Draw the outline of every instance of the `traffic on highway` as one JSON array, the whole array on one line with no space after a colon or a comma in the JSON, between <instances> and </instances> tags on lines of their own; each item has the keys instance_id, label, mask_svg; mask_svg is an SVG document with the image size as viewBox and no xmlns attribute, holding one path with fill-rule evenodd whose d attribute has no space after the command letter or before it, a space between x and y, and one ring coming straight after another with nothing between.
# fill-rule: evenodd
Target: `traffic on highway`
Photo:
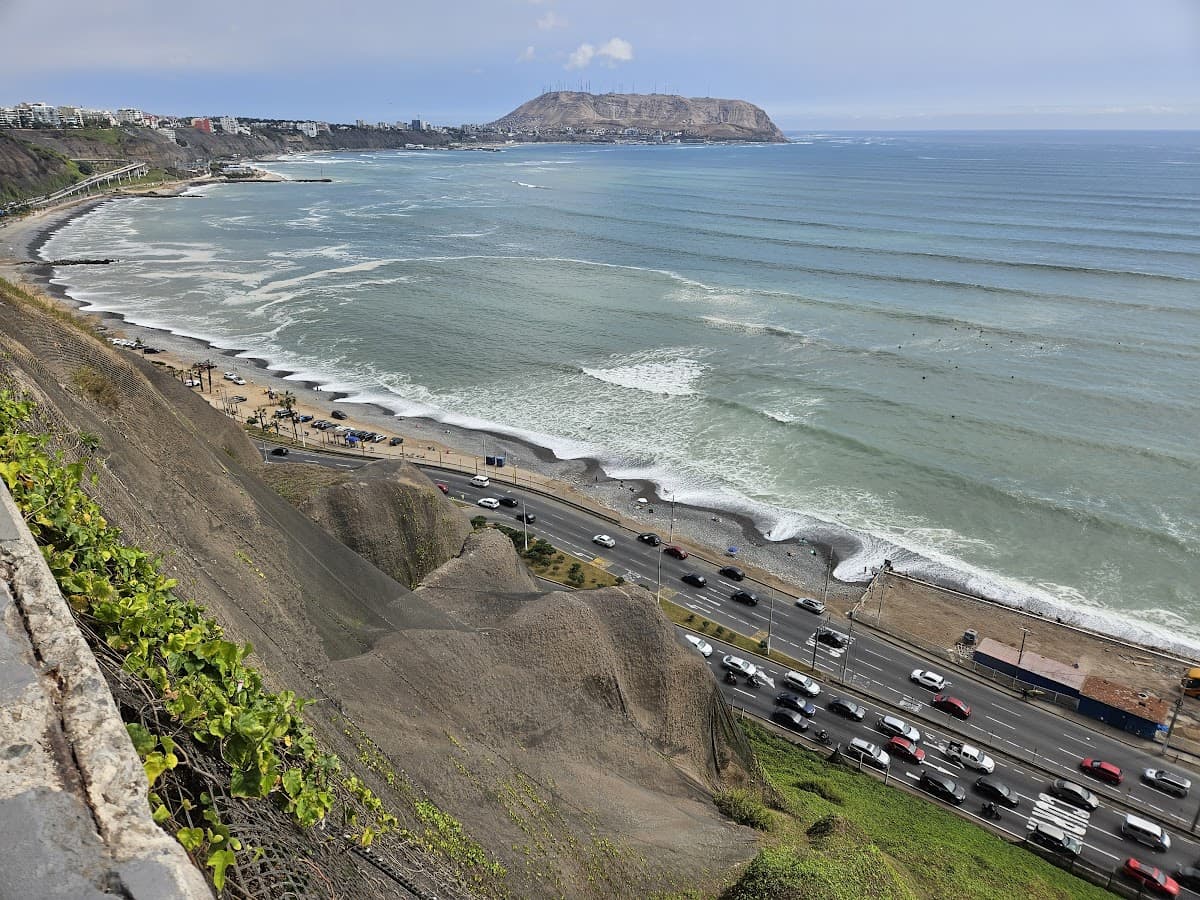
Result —
<instances>
[{"instance_id":1,"label":"traffic on highway","mask_svg":"<svg viewBox=\"0 0 1200 900\"><path fill-rule=\"evenodd\" d=\"M748 579L732 559L705 561L671 544L671 534L635 533L588 511L489 478L432 469L426 471L449 496L475 508L472 514L520 528L585 561L598 561L611 573L650 587L697 616L694 629L679 628L680 639L692 652L703 652L730 706L769 721L811 747L838 747L844 756L982 821L1065 861L1074 856L1103 871L1121 870L1131 857L1168 875L1182 873L1181 895L1198 896L1185 881L1200 861L1195 832L1200 812L1200 791L1192 792L1189 773L1159 754L1160 748L1114 731L1100 731L1071 716L1022 699L967 672L926 658L848 620L832 619L818 598L795 598ZM703 620L755 638L770 634L770 647L810 666L814 679L728 645L698 630ZM1132 886L1146 878L1133 867L1116 878ZM346 465L345 458L307 452L323 465ZM1159 883L1157 890L1170 897L1169 884Z\"/></svg>"}]
</instances>

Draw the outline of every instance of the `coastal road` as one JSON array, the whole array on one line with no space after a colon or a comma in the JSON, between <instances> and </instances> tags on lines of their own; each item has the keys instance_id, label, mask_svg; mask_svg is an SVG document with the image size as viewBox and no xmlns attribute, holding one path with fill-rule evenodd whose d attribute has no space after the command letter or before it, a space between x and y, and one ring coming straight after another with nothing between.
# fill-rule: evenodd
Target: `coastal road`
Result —
<instances>
[{"instance_id":1,"label":"coastal road","mask_svg":"<svg viewBox=\"0 0 1200 900\"><path fill-rule=\"evenodd\" d=\"M584 510L536 493L496 482L486 489L470 485L470 476L423 466L431 479L446 483L452 497L474 506L470 513L519 528L520 507L490 510L474 505L480 497L510 495L538 518L529 528L530 537L542 537L581 560L599 562L611 573L656 589L661 581L665 596L712 623L750 635L772 636L772 647L816 666L829 690L850 689L863 699L875 718L882 709L901 716L938 741L955 738L985 748L1022 796L1022 807L1052 806L1037 788L1058 776L1083 784L1099 796L1103 803L1087 842L1094 866L1132 854L1149 862L1158 855L1120 836L1117 815L1129 811L1160 822L1172 836L1175 846L1154 864L1194 865L1200 857L1200 849L1189 838L1200 803L1197 790L1182 801L1140 783L1143 769L1165 767L1154 745L1137 746L1132 738L1025 701L963 670L951 670L839 619L831 622L794 605L794 599L757 584L732 581L717 573L717 566L694 557L679 561L635 539L637 535ZM972 716L964 723L929 706L933 693L908 680L914 669L935 669L948 679L946 691L972 706ZM1120 789L1097 783L1079 773L1079 760L1090 755L1116 764L1126 772ZM349 457L294 450L286 457L266 457L272 461L310 461L325 465L356 467L360 462ZM853 638L846 651L815 642L818 628L829 626ZM733 602L729 594L738 589L754 590L761 600L756 607ZM686 572L702 573L709 581L704 588L689 587L679 579ZM597 533L610 534L618 543L609 550L591 543ZM729 697L736 705L749 707L742 687ZM769 716L770 702L754 711Z\"/></svg>"},{"instance_id":2,"label":"coastal road","mask_svg":"<svg viewBox=\"0 0 1200 900\"><path fill-rule=\"evenodd\" d=\"M995 755L994 778L1012 788L1020 799L1016 809L1003 808L998 823L985 819L980 812L985 798L973 789L980 774L953 763L938 749L959 736L846 687L822 682L822 693L810 701L818 708L804 737L788 733L790 740L825 754L830 748L819 744L813 736L821 728L828 730L832 744L844 747L852 737L864 738L882 747L889 738L875 727L881 715L899 715L921 732L921 745L927 754L923 763L910 763L893 757L887 781L901 781L918 791L921 769L931 769L954 780L968 795L960 810L984 825L998 829L1013 839L1024 840L1033 821L1057 825L1084 842L1083 861L1102 872L1117 869L1129 855L1169 871L1194 864L1200 855L1200 843L1182 834L1173 834L1171 850L1160 854L1123 837L1120 830L1126 811L1102 801L1100 807L1091 813L1071 807L1047 793L1050 779L1045 773L1013 759ZM724 683L723 655L745 656L744 652L710 637L701 635L714 649L707 662L728 703L736 709L767 720L776 708L775 699L782 690L784 669L767 661L763 666L776 687ZM849 698L868 709L862 722L852 722L827 710L826 705L834 696ZM683 636L694 633L681 628L677 630L682 645L695 652ZM1086 779L1076 775L1069 779L1093 789ZM1185 889L1184 895L1200 896Z\"/></svg>"}]
</instances>

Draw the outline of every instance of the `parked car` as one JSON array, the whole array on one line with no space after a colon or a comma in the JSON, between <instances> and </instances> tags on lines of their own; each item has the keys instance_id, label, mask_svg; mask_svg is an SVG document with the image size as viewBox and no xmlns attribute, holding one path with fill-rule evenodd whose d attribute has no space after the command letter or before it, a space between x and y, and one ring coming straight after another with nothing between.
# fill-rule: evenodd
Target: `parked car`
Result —
<instances>
[{"instance_id":1,"label":"parked car","mask_svg":"<svg viewBox=\"0 0 1200 900\"><path fill-rule=\"evenodd\" d=\"M969 718L971 713L970 706L958 698L948 695L942 694L938 694L931 700L931 705L938 709L948 713L953 716L960 719L965 720Z\"/></svg>"},{"instance_id":2,"label":"parked car","mask_svg":"<svg viewBox=\"0 0 1200 900\"><path fill-rule=\"evenodd\" d=\"M599 534L592 537L592 542L600 546L607 548L611 548L615 547L616 542L614 538L606 534Z\"/></svg>"},{"instance_id":3,"label":"parked car","mask_svg":"<svg viewBox=\"0 0 1200 900\"><path fill-rule=\"evenodd\" d=\"M495 509L499 507L499 502L496 498L488 497L482 497L477 502L478 506L491 509Z\"/></svg>"},{"instance_id":4,"label":"parked car","mask_svg":"<svg viewBox=\"0 0 1200 900\"><path fill-rule=\"evenodd\" d=\"M1111 785L1118 786L1123 782L1123 771L1114 764L1095 758L1086 758L1080 761L1080 769L1086 774Z\"/></svg>"},{"instance_id":5,"label":"parked car","mask_svg":"<svg viewBox=\"0 0 1200 900\"><path fill-rule=\"evenodd\" d=\"M230 402L234 404L239 404L247 401L247 397L239 395L235 395L230 398Z\"/></svg>"},{"instance_id":6,"label":"parked car","mask_svg":"<svg viewBox=\"0 0 1200 900\"><path fill-rule=\"evenodd\" d=\"M920 774L919 785L923 789L946 802L960 806L966 799L966 793L954 780L939 773L924 768Z\"/></svg>"},{"instance_id":7,"label":"parked car","mask_svg":"<svg viewBox=\"0 0 1200 900\"><path fill-rule=\"evenodd\" d=\"M820 615L824 613L826 609L825 605L822 601L812 598L803 597L796 600L795 605L807 611Z\"/></svg>"},{"instance_id":8,"label":"parked car","mask_svg":"<svg viewBox=\"0 0 1200 900\"><path fill-rule=\"evenodd\" d=\"M816 633L815 638L818 642L835 648L842 649L848 647L851 641L850 636L830 628L821 628Z\"/></svg>"},{"instance_id":9,"label":"parked car","mask_svg":"<svg viewBox=\"0 0 1200 900\"><path fill-rule=\"evenodd\" d=\"M946 685L946 679L938 673L928 670L917 669L910 674L910 681L911 681L923 687L936 691L943 691Z\"/></svg>"},{"instance_id":10,"label":"parked car","mask_svg":"<svg viewBox=\"0 0 1200 900\"><path fill-rule=\"evenodd\" d=\"M726 566L719 569L719 574L732 580L740 582L745 579L745 572L736 566Z\"/></svg>"},{"instance_id":11,"label":"parked car","mask_svg":"<svg viewBox=\"0 0 1200 900\"><path fill-rule=\"evenodd\" d=\"M754 606L758 604L758 596L752 592L741 590L731 593L731 598L733 601L743 603L747 605Z\"/></svg>"},{"instance_id":12,"label":"parked car","mask_svg":"<svg viewBox=\"0 0 1200 900\"><path fill-rule=\"evenodd\" d=\"M331 417L336 420L344 420L348 417L344 412L334 409L336 410L331 411Z\"/></svg>"},{"instance_id":13,"label":"parked car","mask_svg":"<svg viewBox=\"0 0 1200 900\"><path fill-rule=\"evenodd\" d=\"M898 736L890 739L884 747L895 757L914 763L919 764L923 762L926 755L924 750L906 738Z\"/></svg>"},{"instance_id":14,"label":"parked car","mask_svg":"<svg viewBox=\"0 0 1200 900\"><path fill-rule=\"evenodd\" d=\"M707 583L706 577L698 573L692 572L688 572L681 575L681 580L686 583L695 587L704 587Z\"/></svg>"},{"instance_id":15,"label":"parked car","mask_svg":"<svg viewBox=\"0 0 1200 900\"><path fill-rule=\"evenodd\" d=\"M1147 768L1142 774L1142 781L1168 794L1181 798L1186 797L1190 791L1191 783L1190 779L1163 769Z\"/></svg>"},{"instance_id":16,"label":"parked car","mask_svg":"<svg viewBox=\"0 0 1200 900\"><path fill-rule=\"evenodd\" d=\"M828 702L827 707L830 711L851 720L858 721L862 721L865 717L866 713L866 709L860 705L850 700L838 697L834 697Z\"/></svg>"},{"instance_id":17,"label":"parked car","mask_svg":"<svg viewBox=\"0 0 1200 900\"><path fill-rule=\"evenodd\" d=\"M1082 844L1080 840L1057 826L1038 820L1032 820L1032 825L1027 834L1028 840L1054 852L1062 853L1072 856L1079 856L1082 851Z\"/></svg>"},{"instance_id":18,"label":"parked car","mask_svg":"<svg viewBox=\"0 0 1200 900\"><path fill-rule=\"evenodd\" d=\"M1161 896L1172 897L1178 897L1180 890L1178 883L1159 868L1141 862L1135 858L1127 858L1122 868L1125 875L1138 882L1152 892Z\"/></svg>"},{"instance_id":19,"label":"parked car","mask_svg":"<svg viewBox=\"0 0 1200 900\"><path fill-rule=\"evenodd\" d=\"M188 379L184 381L185 386L192 387L203 387L203 382L198 379Z\"/></svg>"},{"instance_id":20,"label":"parked car","mask_svg":"<svg viewBox=\"0 0 1200 900\"><path fill-rule=\"evenodd\" d=\"M1083 786L1065 779L1057 779L1049 785L1048 792L1053 796L1072 806L1094 812L1099 806L1099 800L1095 794Z\"/></svg>"},{"instance_id":21,"label":"parked car","mask_svg":"<svg viewBox=\"0 0 1200 900\"><path fill-rule=\"evenodd\" d=\"M664 548L663 553L681 560L688 558L689 554L685 550L678 546L674 545L669 545Z\"/></svg>"},{"instance_id":22,"label":"parked car","mask_svg":"<svg viewBox=\"0 0 1200 900\"><path fill-rule=\"evenodd\" d=\"M812 678L799 672L789 671L783 677L784 685L799 691L809 697L817 697L821 692L821 686Z\"/></svg>"},{"instance_id":23,"label":"parked car","mask_svg":"<svg viewBox=\"0 0 1200 900\"><path fill-rule=\"evenodd\" d=\"M662 540L656 533L650 532L638 534L637 540L650 546L657 547L662 543Z\"/></svg>"},{"instance_id":24,"label":"parked car","mask_svg":"<svg viewBox=\"0 0 1200 900\"><path fill-rule=\"evenodd\" d=\"M801 714L793 710L782 708L776 708L771 715L771 720L793 731L803 732L809 729L809 721Z\"/></svg>"},{"instance_id":25,"label":"parked car","mask_svg":"<svg viewBox=\"0 0 1200 900\"><path fill-rule=\"evenodd\" d=\"M696 635L689 634L685 634L684 637L700 654L706 658L710 657L713 651L712 645Z\"/></svg>"},{"instance_id":26,"label":"parked car","mask_svg":"<svg viewBox=\"0 0 1200 900\"><path fill-rule=\"evenodd\" d=\"M500 504L503 506L511 508L515 508L519 506L520 502L517 498L510 496L504 496L499 498Z\"/></svg>"},{"instance_id":27,"label":"parked car","mask_svg":"<svg viewBox=\"0 0 1200 900\"><path fill-rule=\"evenodd\" d=\"M847 756L881 769L888 769L890 765L890 758L888 754L876 745L862 738L855 737L851 739L842 752Z\"/></svg>"},{"instance_id":28,"label":"parked car","mask_svg":"<svg viewBox=\"0 0 1200 900\"><path fill-rule=\"evenodd\" d=\"M974 787L977 792L991 800L998 802L1010 808L1017 808L1020 803L1020 798L1010 786L990 775L983 775L975 781Z\"/></svg>"},{"instance_id":29,"label":"parked car","mask_svg":"<svg viewBox=\"0 0 1200 900\"><path fill-rule=\"evenodd\" d=\"M902 719L889 715L883 715L877 720L876 729L887 736L902 736L914 744L921 742L921 735L919 731Z\"/></svg>"},{"instance_id":30,"label":"parked car","mask_svg":"<svg viewBox=\"0 0 1200 900\"><path fill-rule=\"evenodd\" d=\"M314 417L309 414L302 414L297 417L297 421L300 423L307 423L313 421ZM237 400L238 398L233 398L233 402L242 402Z\"/></svg>"},{"instance_id":31,"label":"parked car","mask_svg":"<svg viewBox=\"0 0 1200 900\"><path fill-rule=\"evenodd\" d=\"M536 521L536 514L527 511L523 511L516 516L517 520L530 525Z\"/></svg>"},{"instance_id":32,"label":"parked car","mask_svg":"<svg viewBox=\"0 0 1200 900\"><path fill-rule=\"evenodd\" d=\"M775 700L775 704L798 712L810 718L816 715L817 710L814 704L795 694L790 692L783 692L778 694Z\"/></svg>"},{"instance_id":33,"label":"parked car","mask_svg":"<svg viewBox=\"0 0 1200 900\"><path fill-rule=\"evenodd\" d=\"M403 444L405 438L398 436L394 436L389 439L389 446L394 447Z\"/></svg>"}]
</instances>

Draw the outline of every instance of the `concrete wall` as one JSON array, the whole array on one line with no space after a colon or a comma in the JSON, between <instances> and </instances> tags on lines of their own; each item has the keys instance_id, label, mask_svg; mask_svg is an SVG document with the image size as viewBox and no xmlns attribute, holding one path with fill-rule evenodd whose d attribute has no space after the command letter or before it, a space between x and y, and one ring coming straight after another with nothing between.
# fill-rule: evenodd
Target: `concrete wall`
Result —
<instances>
[{"instance_id":1,"label":"concrete wall","mask_svg":"<svg viewBox=\"0 0 1200 900\"><path fill-rule=\"evenodd\" d=\"M196 900L213 896L204 880L177 842L151 821L146 778L102 674L6 488L0 482L0 899L121 897L136 900Z\"/></svg>"}]
</instances>

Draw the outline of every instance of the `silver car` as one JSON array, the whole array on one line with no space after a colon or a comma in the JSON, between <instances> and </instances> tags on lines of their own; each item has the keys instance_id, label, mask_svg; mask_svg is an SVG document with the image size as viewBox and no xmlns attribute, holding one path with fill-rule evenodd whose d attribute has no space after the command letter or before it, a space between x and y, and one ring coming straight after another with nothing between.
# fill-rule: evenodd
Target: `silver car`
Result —
<instances>
[{"instance_id":1,"label":"silver car","mask_svg":"<svg viewBox=\"0 0 1200 900\"><path fill-rule=\"evenodd\" d=\"M886 751L866 740L861 738L853 738L845 748L844 754L881 769L887 769L890 765L890 758Z\"/></svg>"},{"instance_id":2,"label":"silver car","mask_svg":"<svg viewBox=\"0 0 1200 900\"><path fill-rule=\"evenodd\" d=\"M1190 791L1191 781L1183 776L1161 769L1148 768L1143 772L1142 780L1148 784L1164 792L1180 798L1186 797Z\"/></svg>"},{"instance_id":3,"label":"silver car","mask_svg":"<svg viewBox=\"0 0 1200 900\"><path fill-rule=\"evenodd\" d=\"M921 734L917 729L898 717L886 715L879 718L876 724L876 729L890 737L898 736L905 738L915 744L921 742Z\"/></svg>"}]
</instances>

